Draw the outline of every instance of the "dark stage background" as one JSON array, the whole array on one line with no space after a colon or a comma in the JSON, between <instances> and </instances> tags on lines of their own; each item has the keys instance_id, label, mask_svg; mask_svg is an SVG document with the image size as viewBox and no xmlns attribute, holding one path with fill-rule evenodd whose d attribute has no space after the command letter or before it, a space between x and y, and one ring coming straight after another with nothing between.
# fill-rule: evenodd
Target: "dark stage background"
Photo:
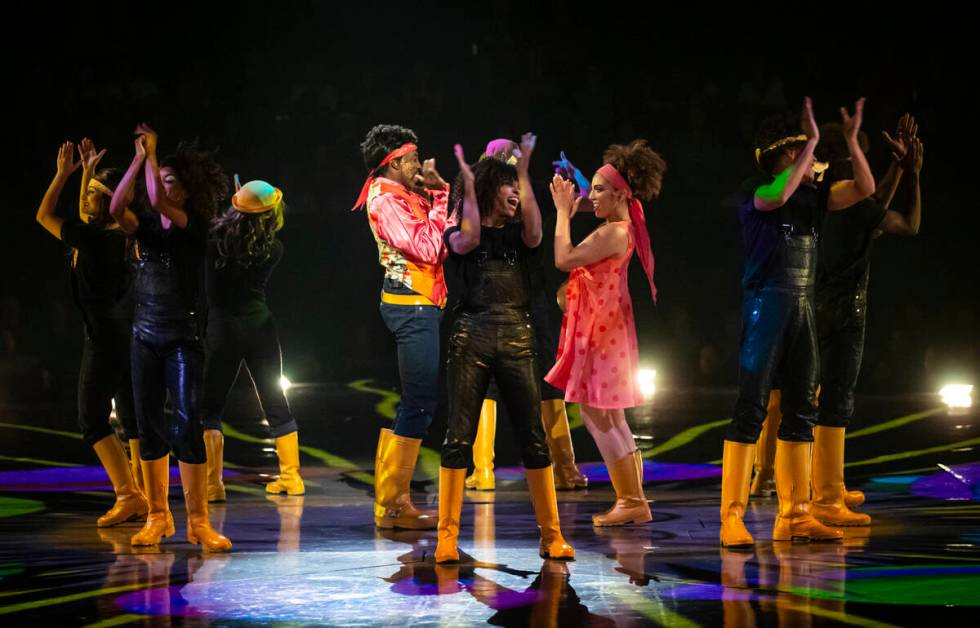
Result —
<instances>
[{"instance_id":1,"label":"dark stage background","mask_svg":"<svg viewBox=\"0 0 980 628\"><path fill-rule=\"evenodd\" d=\"M89 136L110 150L102 165L125 167L132 155L132 128L143 119L160 131L162 154L187 137L218 148L227 172L271 181L284 190L289 208L283 233L287 256L273 278L269 299L280 323L287 373L294 382L371 377L395 383L394 346L376 311L381 274L365 216L348 211L366 174L357 146L372 124L401 123L418 131L423 157L435 157L447 181L456 175L451 145L460 141L474 160L488 139L534 130L540 137L531 172L542 188L560 149L588 173L600 165L601 151L610 143L646 137L670 164L661 198L646 207L657 264L660 305L652 306L637 262L631 276L643 360L658 369L659 383L682 386L733 385L735 378L742 245L734 212L725 200L754 169L751 142L757 124L768 114L798 107L804 95L813 96L819 122L838 120L837 107L868 97L864 128L872 138L871 167L880 178L889 160L879 136L906 110L917 116L925 148L923 224L918 238L882 237L874 247L867 352L860 388L867 391L931 390L953 375L972 381L977 366L977 210L972 142L976 125L971 42L952 32L923 33L914 23L864 33L842 18L805 24L710 25L660 22L660 16L621 8L575 10L560 2L392 5L290 2L286 3L187 4L62 6L53 3L6 22L4 131L0 293L0 395L5 399L72 397L80 346L80 319L70 301L65 248L33 222L37 205L50 179L59 142ZM60 209L66 217L75 211L77 177L65 188ZM546 220L555 213L549 198L539 198ZM576 229L587 232L593 217L581 216Z\"/></svg>"}]
</instances>

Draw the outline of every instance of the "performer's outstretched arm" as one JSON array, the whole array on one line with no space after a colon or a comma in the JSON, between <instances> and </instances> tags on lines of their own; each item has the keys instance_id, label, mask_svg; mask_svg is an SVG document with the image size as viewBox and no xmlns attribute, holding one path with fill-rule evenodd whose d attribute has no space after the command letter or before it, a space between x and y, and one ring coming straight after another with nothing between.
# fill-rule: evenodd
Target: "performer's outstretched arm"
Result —
<instances>
[{"instance_id":1,"label":"performer's outstretched arm","mask_svg":"<svg viewBox=\"0 0 980 628\"><path fill-rule=\"evenodd\" d=\"M145 137L146 157L146 165L144 171L147 193L152 208L164 216L179 228L184 229L188 223L188 215L185 208L174 203L166 194L161 177L157 154L157 134L147 124L140 124L137 128L137 132Z\"/></svg>"},{"instance_id":2,"label":"performer's outstretched arm","mask_svg":"<svg viewBox=\"0 0 980 628\"><path fill-rule=\"evenodd\" d=\"M449 236L449 245L456 254L465 255L477 247L480 241L480 217L477 198L476 197L474 176L470 166L466 163L462 147L458 143L454 149L459 165L464 187L464 194L462 202L462 216L460 220L460 228Z\"/></svg>"},{"instance_id":3,"label":"performer's outstretched arm","mask_svg":"<svg viewBox=\"0 0 980 628\"><path fill-rule=\"evenodd\" d=\"M534 248L541 244L542 236L542 222L540 210L535 196L529 175L529 164L536 142L536 136L532 133L526 133L522 136L520 145L521 155L518 161L517 167L522 220L523 224L522 239L527 247Z\"/></svg>"},{"instance_id":4,"label":"performer's outstretched arm","mask_svg":"<svg viewBox=\"0 0 980 628\"><path fill-rule=\"evenodd\" d=\"M146 155L145 138L142 134L135 138L135 153L132 161L116 188L115 192L110 201L110 213L126 234L133 235L139 226L139 220L135 214L128 209L134 198L134 190L136 179L145 161Z\"/></svg>"},{"instance_id":5,"label":"performer's outstretched arm","mask_svg":"<svg viewBox=\"0 0 980 628\"><path fill-rule=\"evenodd\" d=\"M828 209L833 212L848 208L870 196L875 192L875 182L869 166L859 142L858 135L863 117L864 97L856 102L854 116L849 115L846 109L842 107L840 111L843 121L843 130L853 168L853 180L844 180L836 182L832 185L828 202Z\"/></svg>"},{"instance_id":6,"label":"performer's outstretched arm","mask_svg":"<svg viewBox=\"0 0 980 628\"><path fill-rule=\"evenodd\" d=\"M882 232L899 235L916 235L919 231L921 220L921 195L919 183L919 175L922 167L924 151L921 140L917 137L913 137L909 140L907 153L901 167L906 171L905 177L908 194L908 206L906 212L899 212L888 209L879 228Z\"/></svg>"},{"instance_id":7,"label":"performer's outstretched arm","mask_svg":"<svg viewBox=\"0 0 980 628\"><path fill-rule=\"evenodd\" d=\"M81 165L82 161L74 162L74 146L72 142L66 142L60 146L56 162L56 173L40 203L36 216L37 222L46 230L54 236L60 239L63 220L54 213L59 198L65 184L70 177Z\"/></svg>"},{"instance_id":8,"label":"performer's outstretched arm","mask_svg":"<svg viewBox=\"0 0 980 628\"><path fill-rule=\"evenodd\" d=\"M810 167L813 154L819 139L819 131L813 114L811 98L806 97L801 117L801 125L807 140L803 148L797 156L793 164L778 174L772 182L756 189L754 196L754 209L761 211L771 211L783 206L798 188L804 177L806 168Z\"/></svg>"}]
</instances>

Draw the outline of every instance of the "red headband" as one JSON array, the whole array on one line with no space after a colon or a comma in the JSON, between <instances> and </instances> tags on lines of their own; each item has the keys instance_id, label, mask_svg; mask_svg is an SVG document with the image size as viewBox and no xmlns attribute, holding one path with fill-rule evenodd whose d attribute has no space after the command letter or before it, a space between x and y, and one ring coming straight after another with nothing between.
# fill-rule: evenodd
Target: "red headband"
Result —
<instances>
[{"instance_id":1,"label":"red headband","mask_svg":"<svg viewBox=\"0 0 980 628\"><path fill-rule=\"evenodd\" d=\"M657 291L653 278L654 268L654 257L652 252L648 230L646 224L644 211L641 202L633 196L632 188L627 181L613 165L607 163L598 169L597 173L611 185L615 188L626 193L630 218L634 228L634 233L637 241L635 251L641 262L649 282L653 299L656 303Z\"/></svg>"},{"instance_id":2,"label":"red headband","mask_svg":"<svg viewBox=\"0 0 980 628\"><path fill-rule=\"evenodd\" d=\"M417 150L417 146L412 143L406 143L391 152L374 168L365 181L352 211L355 211L365 205L371 184L374 178L373 172L386 165L394 159L401 157L413 151Z\"/></svg>"},{"instance_id":3,"label":"red headband","mask_svg":"<svg viewBox=\"0 0 980 628\"><path fill-rule=\"evenodd\" d=\"M615 188L626 193L629 200L633 197L632 189L626 180L618 171L615 167L607 163L598 169L597 173L601 176Z\"/></svg>"}]
</instances>

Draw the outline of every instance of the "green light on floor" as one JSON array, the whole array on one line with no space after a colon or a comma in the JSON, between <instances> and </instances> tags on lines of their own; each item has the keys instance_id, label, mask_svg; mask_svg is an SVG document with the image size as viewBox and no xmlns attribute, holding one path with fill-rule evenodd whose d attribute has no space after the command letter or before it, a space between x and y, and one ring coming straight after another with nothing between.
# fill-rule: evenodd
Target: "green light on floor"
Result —
<instances>
[{"instance_id":1,"label":"green light on floor","mask_svg":"<svg viewBox=\"0 0 980 628\"><path fill-rule=\"evenodd\" d=\"M0 518L12 517L25 515L43 511L45 507L44 503L39 501L27 499L0 496Z\"/></svg>"}]
</instances>

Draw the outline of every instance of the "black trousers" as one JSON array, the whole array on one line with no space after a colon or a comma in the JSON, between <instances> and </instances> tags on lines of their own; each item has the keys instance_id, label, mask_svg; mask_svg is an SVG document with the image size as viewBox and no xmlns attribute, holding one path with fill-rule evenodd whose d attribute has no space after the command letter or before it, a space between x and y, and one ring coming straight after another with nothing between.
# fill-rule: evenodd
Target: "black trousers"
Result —
<instances>
[{"instance_id":1,"label":"black trousers","mask_svg":"<svg viewBox=\"0 0 980 628\"><path fill-rule=\"evenodd\" d=\"M243 366L247 375L251 378L263 412L269 424L272 436L277 438L298 431L285 395L280 385L282 370L281 350L274 318L269 310L263 307L250 313L230 314L212 310L209 314L205 343L206 355L204 376L205 388L204 401L205 415L204 424L206 429L221 429L221 419L228 396Z\"/></svg>"},{"instance_id":2,"label":"black trousers","mask_svg":"<svg viewBox=\"0 0 980 628\"><path fill-rule=\"evenodd\" d=\"M540 376L536 356L534 332L527 309L502 308L477 312L461 312L455 322L450 342L447 365L449 396L448 432L442 449L441 464L447 468L467 468L472 458L472 447L477 431L480 412L491 376L496 380L502 402L505 406L518 442L524 466L531 469L545 468L551 463L540 417Z\"/></svg>"},{"instance_id":3,"label":"black trousers","mask_svg":"<svg viewBox=\"0 0 980 628\"><path fill-rule=\"evenodd\" d=\"M194 313L137 305L133 326L133 337L131 347L133 390L141 443L140 452L143 460L154 460L173 452L179 461L194 464L206 463L201 406L201 394L203 383L204 354L200 336L198 319ZM173 411L168 415L164 412L168 393Z\"/></svg>"},{"instance_id":4,"label":"black trousers","mask_svg":"<svg viewBox=\"0 0 980 628\"><path fill-rule=\"evenodd\" d=\"M866 290L859 288L833 297L819 298L816 305L818 334L821 360L821 386L818 425L847 428L854 411L854 394L862 361L865 335L867 299Z\"/></svg>"},{"instance_id":5,"label":"black trousers","mask_svg":"<svg viewBox=\"0 0 980 628\"><path fill-rule=\"evenodd\" d=\"M725 436L726 440L744 443L755 443L758 439L767 411L768 398L775 377L780 383L782 416L778 437L785 441L813 442L812 429L816 421L816 389L819 378L819 364L816 322L812 293L774 290L758 290L747 293L743 301L742 332L739 362L738 397L733 418Z\"/></svg>"},{"instance_id":6,"label":"black trousers","mask_svg":"<svg viewBox=\"0 0 980 628\"><path fill-rule=\"evenodd\" d=\"M116 415L123 428L125 439L135 439L139 436L134 407L130 366L130 341L132 334L132 314L116 316L91 312L85 312L86 319L84 342L78 381L78 421L84 441L91 445L114 433L109 421L113 400L115 400Z\"/></svg>"}]
</instances>

